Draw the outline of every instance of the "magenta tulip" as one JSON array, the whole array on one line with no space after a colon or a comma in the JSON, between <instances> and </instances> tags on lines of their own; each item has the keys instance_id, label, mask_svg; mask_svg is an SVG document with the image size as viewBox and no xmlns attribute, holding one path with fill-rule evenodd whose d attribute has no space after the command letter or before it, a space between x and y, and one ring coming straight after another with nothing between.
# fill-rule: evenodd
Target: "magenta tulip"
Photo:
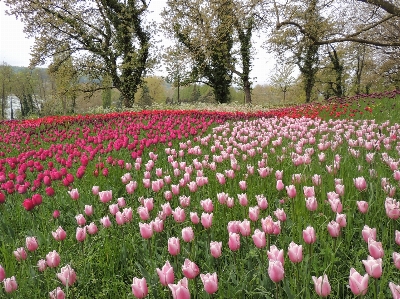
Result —
<instances>
[{"instance_id":1,"label":"magenta tulip","mask_svg":"<svg viewBox=\"0 0 400 299\"><path fill-rule=\"evenodd\" d=\"M182 266L182 271L185 277L189 279L194 279L200 272L199 267L193 262L186 258L184 263Z\"/></svg>"},{"instance_id":2,"label":"magenta tulip","mask_svg":"<svg viewBox=\"0 0 400 299\"><path fill-rule=\"evenodd\" d=\"M205 291L209 294L214 294L218 289L218 280L217 275L215 272L212 274L209 273L205 274L200 274L200 277L203 283Z\"/></svg>"},{"instance_id":3,"label":"magenta tulip","mask_svg":"<svg viewBox=\"0 0 400 299\"><path fill-rule=\"evenodd\" d=\"M316 293L320 296L323 297L328 297L331 291L331 287L326 274L324 274L324 275L317 278L314 276L312 276L312 279L314 283Z\"/></svg>"},{"instance_id":4,"label":"magenta tulip","mask_svg":"<svg viewBox=\"0 0 400 299\"><path fill-rule=\"evenodd\" d=\"M1 282L6 278L6 274L4 269L0 264L0 282Z\"/></svg>"},{"instance_id":5,"label":"magenta tulip","mask_svg":"<svg viewBox=\"0 0 400 299\"><path fill-rule=\"evenodd\" d=\"M367 293L368 289L368 284L369 276L370 275L366 274L362 276L353 268L351 268L350 271L349 282L350 288L354 295L358 296L360 295L364 295Z\"/></svg>"},{"instance_id":6,"label":"magenta tulip","mask_svg":"<svg viewBox=\"0 0 400 299\"><path fill-rule=\"evenodd\" d=\"M172 266L170 265L169 261L166 261L166 262L162 268L162 269L157 268L156 270L159 277L160 283L164 286L166 286L174 282L174 270Z\"/></svg>"},{"instance_id":7,"label":"magenta tulip","mask_svg":"<svg viewBox=\"0 0 400 299\"><path fill-rule=\"evenodd\" d=\"M135 277L134 276L133 281L131 287L132 288L132 292L135 297L139 299L144 298L148 295L148 289L146 280L143 276L142 280Z\"/></svg>"}]
</instances>

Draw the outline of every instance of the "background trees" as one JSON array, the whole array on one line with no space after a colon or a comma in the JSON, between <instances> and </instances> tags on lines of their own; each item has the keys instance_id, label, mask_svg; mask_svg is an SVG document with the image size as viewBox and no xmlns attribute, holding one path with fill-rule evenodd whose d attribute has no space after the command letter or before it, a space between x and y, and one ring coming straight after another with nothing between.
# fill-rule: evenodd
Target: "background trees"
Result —
<instances>
[{"instance_id":1,"label":"background trees","mask_svg":"<svg viewBox=\"0 0 400 299\"><path fill-rule=\"evenodd\" d=\"M37 37L33 51L32 66L51 60L48 79L42 72L19 78L25 83L8 93L21 95L21 112L24 116L42 113L72 113L80 111L79 104L85 93L100 99L98 103L106 108L118 106L118 97L126 108L139 100L147 105L157 102L166 102L167 96L177 101L215 101L221 103L231 102L266 104L281 101L311 101L325 98L400 87L399 64L400 6L396 1L298 0L292 1L274 0L270 1L252 0L166 0L166 5L157 29L168 37L173 46L160 49L154 57L156 31L148 16L148 0L103 0L81 1L60 0L50 1L6 0L12 14L21 18L29 36ZM257 38L265 40L265 52L274 53L283 68L277 67L269 76L268 84L260 85L253 88L251 74L254 56L253 44ZM165 70L165 82L151 74L152 67L162 60ZM297 66L288 74L284 75L285 64ZM4 80L9 77L0 74L0 85L8 89ZM7 103L4 99L2 98L2 111Z\"/></svg>"}]
</instances>

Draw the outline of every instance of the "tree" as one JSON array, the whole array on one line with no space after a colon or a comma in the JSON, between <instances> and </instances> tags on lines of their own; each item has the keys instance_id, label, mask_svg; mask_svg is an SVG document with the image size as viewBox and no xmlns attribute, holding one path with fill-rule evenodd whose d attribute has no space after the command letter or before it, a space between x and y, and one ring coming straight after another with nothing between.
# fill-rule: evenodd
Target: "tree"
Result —
<instances>
[{"instance_id":1,"label":"tree","mask_svg":"<svg viewBox=\"0 0 400 299\"><path fill-rule=\"evenodd\" d=\"M5 110L7 106L7 101L8 97L11 93L11 84L14 73L12 69L9 65L4 62L0 65L0 89L1 95L0 93L1 99L1 116L4 121L5 117Z\"/></svg>"},{"instance_id":2,"label":"tree","mask_svg":"<svg viewBox=\"0 0 400 299\"><path fill-rule=\"evenodd\" d=\"M152 97L150 96L149 89L146 83L144 84L143 84L141 88L142 90L141 95L138 102L140 103L138 104L144 108L149 107L152 105L152 101L153 101Z\"/></svg>"},{"instance_id":3,"label":"tree","mask_svg":"<svg viewBox=\"0 0 400 299\"><path fill-rule=\"evenodd\" d=\"M149 49L151 33L144 20L149 4L146 0L130 0L126 1L106 0L81 1L76 0L4 0L10 8L9 13L21 18L25 25L24 30L30 37L35 37L35 44L33 48L31 64L36 65L44 63L46 59L60 53L60 49L69 55L73 55L79 70L85 74L98 79L106 75L110 76L114 87L120 91L123 98L123 102L126 107L132 107L134 100L134 96L151 61ZM59 47L67 44L71 46L67 48ZM96 89L102 89L98 85Z\"/></svg>"},{"instance_id":4,"label":"tree","mask_svg":"<svg viewBox=\"0 0 400 299\"><path fill-rule=\"evenodd\" d=\"M271 81L272 85L278 87L281 91L283 94L283 101L285 104L286 100L286 94L291 87L294 83L295 79L292 75L292 74L294 70L294 65L289 63L285 64L284 62L279 62L281 63L276 64L275 68L276 72L271 76Z\"/></svg>"},{"instance_id":5,"label":"tree","mask_svg":"<svg viewBox=\"0 0 400 299\"><path fill-rule=\"evenodd\" d=\"M32 114L39 115L42 101L39 92L38 84L39 80L39 75L37 70L29 69L23 69L23 70L15 74L15 79L12 86L13 94L19 99L21 108L21 117L24 118ZM13 110L12 112L13 116Z\"/></svg>"},{"instance_id":6,"label":"tree","mask_svg":"<svg viewBox=\"0 0 400 299\"><path fill-rule=\"evenodd\" d=\"M111 107L111 106L112 98L111 100L112 94L111 90L112 86L112 82L110 77L109 76L105 76L102 81L102 86L104 89L102 92L102 103L103 109L106 109Z\"/></svg>"},{"instance_id":7,"label":"tree","mask_svg":"<svg viewBox=\"0 0 400 299\"><path fill-rule=\"evenodd\" d=\"M71 56L68 51L60 50L57 54L53 56L53 62L49 66L48 71L50 75L53 79L55 84L54 85L53 95L57 100L61 102L62 106L62 112L65 116L68 113L74 113L79 85L79 79L78 72L74 64Z\"/></svg>"},{"instance_id":8,"label":"tree","mask_svg":"<svg viewBox=\"0 0 400 299\"><path fill-rule=\"evenodd\" d=\"M196 103L199 99L201 96L200 90L198 86L195 84L194 83L193 88L190 98L190 101Z\"/></svg>"},{"instance_id":9,"label":"tree","mask_svg":"<svg viewBox=\"0 0 400 299\"><path fill-rule=\"evenodd\" d=\"M182 0L167 0L167 6L163 13L164 21L163 26L165 30L177 38L179 43L183 45L193 62L190 75L192 82L202 82L212 87L216 100L221 103L226 103L230 101L229 94L229 89L232 79L231 65L233 65L232 53L233 39L233 24L232 20L233 12L233 4L232 0L215 1L208 1L204 2L200 0L189 2Z\"/></svg>"}]
</instances>

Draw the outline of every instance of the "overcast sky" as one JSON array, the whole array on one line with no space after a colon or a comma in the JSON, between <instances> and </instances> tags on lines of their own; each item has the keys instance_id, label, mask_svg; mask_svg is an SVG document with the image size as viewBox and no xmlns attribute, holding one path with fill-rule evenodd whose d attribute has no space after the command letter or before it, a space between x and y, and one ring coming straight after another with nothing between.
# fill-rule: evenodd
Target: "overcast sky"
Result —
<instances>
[{"instance_id":1,"label":"overcast sky","mask_svg":"<svg viewBox=\"0 0 400 299\"><path fill-rule=\"evenodd\" d=\"M0 1L0 63L4 62L13 66L28 66L30 58L30 49L33 45L33 39L27 39L23 31L23 24L13 16L9 16L5 14L6 7L4 3ZM256 47L257 53L253 62L253 70L251 73L251 77L257 77L254 83L264 84L268 82L270 75L268 74L272 71L274 64L270 55L265 54L265 50L261 49L260 47ZM149 7L150 11L154 11L155 19L160 18L159 14L165 4L165 0L152 0Z\"/></svg>"}]
</instances>

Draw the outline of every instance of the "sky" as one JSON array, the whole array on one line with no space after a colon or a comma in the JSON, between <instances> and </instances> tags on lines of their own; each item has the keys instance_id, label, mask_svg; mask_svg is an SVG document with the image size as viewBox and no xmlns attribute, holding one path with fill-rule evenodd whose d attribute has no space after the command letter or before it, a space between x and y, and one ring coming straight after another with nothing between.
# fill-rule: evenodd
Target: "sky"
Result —
<instances>
[{"instance_id":1,"label":"sky","mask_svg":"<svg viewBox=\"0 0 400 299\"><path fill-rule=\"evenodd\" d=\"M30 50L34 43L34 39L28 39L23 31L23 24L20 20L16 20L15 16L9 16L5 14L6 7L4 3L0 0L0 64L4 62L13 66L28 66L30 58ZM250 75L252 78L257 77L253 80L254 84L264 84L268 82L270 76L269 74L274 67L274 62L272 56L267 54L259 45L263 41L259 40L254 41L256 52L255 58L253 61L253 69ZM159 14L165 5L165 0L152 0L149 6L149 10L152 11L155 19L160 19ZM160 74L156 73L156 75L166 75L161 73Z\"/></svg>"}]
</instances>

